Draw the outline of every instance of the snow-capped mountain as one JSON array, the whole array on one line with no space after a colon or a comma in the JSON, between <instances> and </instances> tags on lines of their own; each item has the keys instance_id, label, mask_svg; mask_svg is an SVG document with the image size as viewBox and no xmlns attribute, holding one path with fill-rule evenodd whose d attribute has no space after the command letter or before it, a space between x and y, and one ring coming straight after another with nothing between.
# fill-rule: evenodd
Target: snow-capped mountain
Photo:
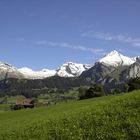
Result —
<instances>
[{"instance_id":1,"label":"snow-capped mountain","mask_svg":"<svg viewBox=\"0 0 140 140\"><path fill-rule=\"evenodd\" d=\"M53 76L57 73L55 72L57 71L53 70L44 69L40 71L33 71L32 69L26 67L18 69L18 71L24 75L24 78L31 79L41 79Z\"/></svg>"},{"instance_id":2,"label":"snow-capped mountain","mask_svg":"<svg viewBox=\"0 0 140 140\"><path fill-rule=\"evenodd\" d=\"M57 76L64 77L73 77L78 76L84 71L92 67L94 65L83 64L79 64L71 62L66 62L68 63L65 63L61 66L60 67L58 70L52 70L44 69L40 71L33 71L32 69L25 67L18 69L18 71L24 75L24 78L31 79L41 79L57 75Z\"/></svg>"},{"instance_id":3,"label":"snow-capped mountain","mask_svg":"<svg viewBox=\"0 0 140 140\"><path fill-rule=\"evenodd\" d=\"M97 79L102 75L102 77L107 74L114 71L118 66L129 66L135 63L135 62L140 64L140 56L132 58L125 56L115 50L113 51L112 51L96 62L95 65L85 64L80 64L71 62L67 62L62 65L59 69L55 70L51 70L45 69L38 71L34 71L31 69L26 67L18 69L6 63L4 63L0 62L0 79L4 79L4 78L7 74L7 77L17 78L36 79L41 79L57 75L57 76L64 77L75 77L80 76L84 71L85 75L90 75L91 72L93 74L91 75ZM100 72L97 76L95 75ZM94 75L93 73L94 70ZM86 74L87 73L89 74Z\"/></svg>"},{"instance_id":4,"label":"snow-capped mountain","mask_svg":"<svg viewBox=\"0 0 140 140\"><path fill-rule=\"evenodd\" d=\"M0 79L9 78L23 78L25 77L21 74L23 73L21 73L16 69L18 68L16 68L11 65L6 63L0 62Z\"/></svg>"},{"instance_id":5,"label":"snow-capped mountain","mask_svg":"<svg viewBox=\"0 0 140 140\"><path fill-rule=\"evenodd\" d=\"M108 54L104 56L106 57L104 57L97 61L97 62L107 65L116 67L121 65L124 66L128 66L134 63L136 60L133 59L123 55L118 52L119 51L113 50L115 51L112 51Z\"/></svg>"},{"instance_id":6,"label":"snow-capped mountain","mask_svg":"<svg viewBox=\"0 0 140 140\"><path fill-rule=\"evenodd\" d=\"M131 59L138 63L140 63L140 56L138 56Z\"/></svg>"},{"instance_id":7,"label":"snow-capped mountain","mask_svg":"<svg viewBox=\"0 0 140 140\"><path fill-rule=\"evenodd\" d=\"M86 64L80 64L71 62L67 62L63 64L57 71L57 75L61 77L76 77L80 75L81 75L82 72L87 70L93 66L94 65Z\"/></svg>"},{"instance_id":8,"label":"snow-capped mountain","mask_svg":"<svg viewBox=\"0 0 140 140\"><path fill-rule=\"evenodd\" d=\"M132 69L131 67L131 71L126 73L125 70L130 69L130 67L136 63L138 64L138 57L134 58L136 59L128 57L121 54L115 50L109 53L102 58L98 60L92 68L86 71L81 74L81 77L86 78L88 78L95 82L100 82L104 84L104 83L115 82L125 81L131 77L131 78L135 75L139 75L139 70L138 66L136 66ZM131 76L128 76L129 75Z\"/></svg>"}]
</instances>

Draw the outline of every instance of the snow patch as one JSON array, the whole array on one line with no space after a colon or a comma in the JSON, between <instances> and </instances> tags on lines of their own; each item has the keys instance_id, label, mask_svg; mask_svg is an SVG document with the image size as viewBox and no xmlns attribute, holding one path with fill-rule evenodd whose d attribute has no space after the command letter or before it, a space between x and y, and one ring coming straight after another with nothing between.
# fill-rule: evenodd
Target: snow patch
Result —
<instances>
[{"instance_id":1,"label":"snow patch","mask_svg":"<svg viewBox=\"0 0 140 140\"><path fill-rule=\"evenodd\" d=\"M134 61L133 59L123 55L118 52L119 51L113 50L115 51L111 51L109 54L105 55L106 56L97 61L98 62L103 64L110 65L116 67L122 65L126 66L124 65L128 66L134 63L135 63L135 59Z\"/></svg>"}]
</instances>

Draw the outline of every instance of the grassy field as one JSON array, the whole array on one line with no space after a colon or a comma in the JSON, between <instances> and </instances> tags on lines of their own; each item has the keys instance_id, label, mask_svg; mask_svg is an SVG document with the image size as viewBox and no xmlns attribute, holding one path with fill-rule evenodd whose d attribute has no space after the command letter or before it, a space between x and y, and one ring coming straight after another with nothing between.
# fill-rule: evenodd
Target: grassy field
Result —
<instances>
[{"instance_id":1,"label":"grassy field","mask_svg":"<svg viewBox=\"0 0 140 140\"><path fill-rule=\"evenodd\" d=\"M0 140L140 140L140 91L134 91L134 92L112 96L106 96L87 100L79 101L75 101L68 103L62 103L57 105L53 105L48 107L32 109L23 110L15 111L0 111Z\"/></svg>"}]
</instances>

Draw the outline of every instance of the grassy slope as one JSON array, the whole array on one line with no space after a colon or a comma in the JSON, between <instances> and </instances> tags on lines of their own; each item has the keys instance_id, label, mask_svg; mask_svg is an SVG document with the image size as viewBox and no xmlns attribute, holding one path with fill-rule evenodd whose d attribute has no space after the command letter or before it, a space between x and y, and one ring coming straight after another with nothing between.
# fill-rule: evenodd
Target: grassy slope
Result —
<instances>
[{"instance_id":1,"label":"grassy slope","mask_svg":"<svg viewBox=\"0 0 140 140\"><path fill-rule=\"evenodd\" d=\"M49 140L58 139L62 139L66 140L71 139L77 140L96 139L118 140L122 139L127 140L140 140L140 91L135 91L128 94L123 94L115 96L112 96L97 98L82 101L67 103L69 104L61 104L53 106L46 108L39 108L30 110L25 110L6 112L0 112L0 139L7 140L16 140L14 139L23 140L44 140L51 139Z\"/></svg>"}]
</instances>

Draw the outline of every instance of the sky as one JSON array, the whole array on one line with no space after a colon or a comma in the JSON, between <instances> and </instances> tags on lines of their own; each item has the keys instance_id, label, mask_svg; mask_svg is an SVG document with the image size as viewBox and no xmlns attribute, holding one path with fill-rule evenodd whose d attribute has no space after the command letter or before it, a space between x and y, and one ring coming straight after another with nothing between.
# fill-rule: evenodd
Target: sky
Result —
<instances>
[{"instance_id":1,"label":"sky","mask_svg":"<svg viewBox=\"0 0 140 140\"><path fill-rule=\"evenodd\" d=\"M95 64L93 63L102 57L109 52L113 50L117 50L125 55L132 57L140 55L140 0L0 0L0 61L8 63L18 68L24 67L28 67L34 70L39 70L45 68L52 69L56 69L64 63L70 61L80 63Z\"/></svg>"}]
</instances>

